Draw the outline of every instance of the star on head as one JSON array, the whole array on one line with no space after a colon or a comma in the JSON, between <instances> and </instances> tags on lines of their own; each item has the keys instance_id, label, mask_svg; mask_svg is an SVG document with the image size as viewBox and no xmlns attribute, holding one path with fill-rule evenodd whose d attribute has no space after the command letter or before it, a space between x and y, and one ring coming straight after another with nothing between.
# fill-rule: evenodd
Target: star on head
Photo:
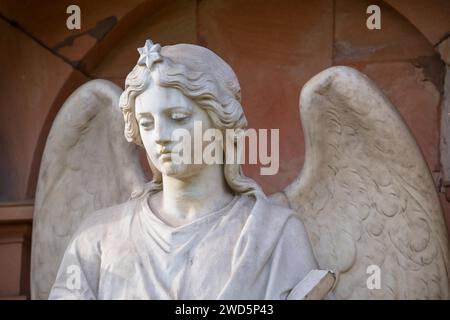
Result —
<instances>
[{"instance_id":1,"label":"star on head","mask_svg":"<svg viewBox=\"0 0 450 320\"><path fill-rule=\"evenodd\" d=\"M162 61L162 56L160 55L160 51L161 47L160 44L155 44L150 40L146 40L144 47L139 48L137 49L140 55L137 64L141 65L145 65L150 69L152 65L156 62Z\"/></svg>"}]
</instances>

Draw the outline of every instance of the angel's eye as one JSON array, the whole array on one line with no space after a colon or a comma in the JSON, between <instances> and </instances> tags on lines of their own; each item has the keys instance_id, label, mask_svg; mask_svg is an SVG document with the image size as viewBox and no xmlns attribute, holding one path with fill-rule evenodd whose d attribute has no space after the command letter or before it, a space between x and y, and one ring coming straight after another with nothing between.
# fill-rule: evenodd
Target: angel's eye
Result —
<instances>
[{"instance_id":1,"label":"angel's eye","mask_svg":"<svg viewBox=\"0 0 450 320\"><path fill-rule=\"evenodd\" d=\"M142 119L139 123L139 124L143 129L147 130L152 128L153 126L153 121L143 120Z\"/></svg>"},{"instance_id":2,"label":"angel's eye","mask_svg":"<svg viewBox=\"0 0 450 320\"><path fill-rule=\"evenodd\" d=\"M181 112L174 112L170 115L173 120L175 120L180 121L188 119L190 116L191 115Z\"/></svg>"}]
</instances>

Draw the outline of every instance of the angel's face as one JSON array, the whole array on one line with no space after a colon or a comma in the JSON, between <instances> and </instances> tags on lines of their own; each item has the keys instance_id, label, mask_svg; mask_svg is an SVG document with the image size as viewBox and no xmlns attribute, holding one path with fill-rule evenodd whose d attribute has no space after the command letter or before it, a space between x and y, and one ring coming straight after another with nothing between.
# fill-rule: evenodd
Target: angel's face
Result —
<instances>
[{"instance_id":1,"label":"angel's face","mask_svg":"<svg viewBox=\"0 0 450 320\"><path fill-rule=\"evenodd\" d=\"M179 142L172 139L175 130L180 129L189 132L190 136L194 138L194 123L201 122L203 131L213 127L212 122L208 114L180 91L174 88L163 87L153 83L146 90L136 97L135 104L135 113L139 128L141 139L148 155L154 166L164 175L172 176L181 178L194 175L203 168L206 164L194 164L194 161L185 161L182 163L173 161L173 149ZM190 149L194 150L193 140L192 138Z\"/></svg>"}]
</instances>

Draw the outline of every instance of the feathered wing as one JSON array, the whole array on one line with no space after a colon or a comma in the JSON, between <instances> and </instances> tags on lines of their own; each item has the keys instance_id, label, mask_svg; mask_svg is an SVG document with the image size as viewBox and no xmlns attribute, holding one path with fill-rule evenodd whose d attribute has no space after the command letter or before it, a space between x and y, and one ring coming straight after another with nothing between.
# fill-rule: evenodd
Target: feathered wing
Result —
<instances>
[{"instance_id":1,"label":"feathered wing","mask_svg":"<svg viewBox=\"0 0 450 320\"><path fill-rule=\"evenodd\" d=\"M322 72L310 80L303 88L300 99L302 123L304 129L306 146L304 167L298 178L284 190L290 206L299 213L306 226L316 257L321 268L334 270L337 274L337 281L333 292L339 299L394 299L449 298L449 263L449 244L442 211L431 175L419 147L396 109L374 84L364 75L350 67L333 67ZM376 289L377 283L374 279L379 273L381 289Z\"/></svg>"},{"instance_id":2,"label":"feathered wing","mask_svg":"<svg viewBox=\"0 0 450 320\"><path fill-rule=\"evenodd\" d=\"M49 292L54 281L62 256L71 237L83 219L95 210L126 201L134 190L144 184L144 174L139 163L137 147L126 141L123 133L124 127L123 119L118 106L121 89L111 82L103 80L92 80L79 88L67 99L55 119L47 140L41 164L35 203L33 232L31 270L31 293L33 299L47 299Z\"/></svg>"}]
</instances>

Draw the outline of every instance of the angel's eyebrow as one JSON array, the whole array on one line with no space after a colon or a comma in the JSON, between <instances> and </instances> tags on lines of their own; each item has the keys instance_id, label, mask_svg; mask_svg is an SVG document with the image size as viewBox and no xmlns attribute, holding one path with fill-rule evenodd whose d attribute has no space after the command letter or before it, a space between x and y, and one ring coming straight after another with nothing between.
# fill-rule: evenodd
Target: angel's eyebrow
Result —
<instances>
[{"instance_id":1,"label":"angel's eyebrow","mask_svg":"<svg viewBox=\"0 0 450 320\"><path fill-rule=\"evenodd\" d=\"M168 107L166 111L169 112L178 111L176 110L184 111L186 110L190 112L193 112L193 109L189 106L172 106Z\"/></svg>"},{"instance_id":2,"label":"angel's eyebrow","mask_svg":"<svg viewBox=\"0 0 450 320\"><path fill-rule=\"evenodd\" d=\"M141 113L137 113L136 117L138 120L142 118L152 118L152 117L151 113L147 112L143 112Z\"/></svg>"}]
</instances>

